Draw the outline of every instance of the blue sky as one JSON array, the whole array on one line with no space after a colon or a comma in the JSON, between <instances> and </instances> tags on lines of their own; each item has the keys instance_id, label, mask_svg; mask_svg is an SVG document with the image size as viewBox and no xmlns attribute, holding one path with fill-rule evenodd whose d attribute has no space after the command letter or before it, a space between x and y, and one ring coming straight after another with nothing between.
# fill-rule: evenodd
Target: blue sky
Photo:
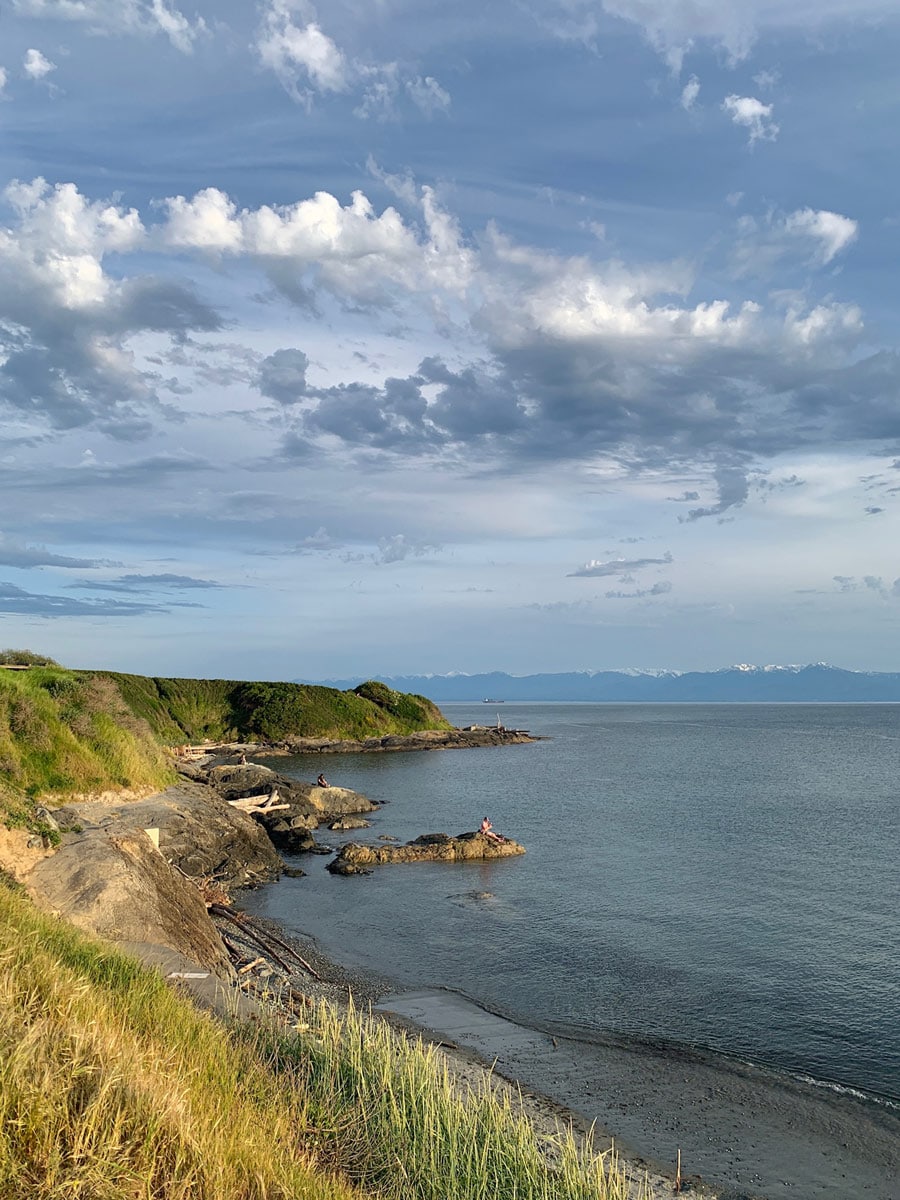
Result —
<instances>
[{"instance_id":1,"label":"blue sky","mask_svg":"<svg viewBox=\"0 0 900 1200\"><path fill-rule=\"evenodd\" d=\"M279 678L483 670L532 671L615 668L710 669L733 662L828 662L864 669L900 670L900 362L898 342L900 13L888 0L497 0L493 5L406 0L264 0L260 4L164 0L10 0L0 53L0 644L45 650L68 664L160 673Z\"/></svg>"}]
</instances>

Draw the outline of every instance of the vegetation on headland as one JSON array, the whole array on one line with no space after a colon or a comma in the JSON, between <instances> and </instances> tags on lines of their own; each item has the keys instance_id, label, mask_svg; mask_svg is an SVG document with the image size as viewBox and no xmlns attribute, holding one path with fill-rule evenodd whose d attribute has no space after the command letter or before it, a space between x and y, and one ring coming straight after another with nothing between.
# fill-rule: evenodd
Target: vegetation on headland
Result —
<instances>
[{"instance_id":1,"label":"vegetation on headland","mask_svg":"<svg viewBox=\"0 0 900 1200\"><path fill-rule=\"evenodd\" d=\"M98 674L69 671L57 666L32 666L26 671L0 670L0 770L7 792L34 799L46 794L69 794L128 788L165 787L174 777L170 756L142 719L128 706L114 682Z\"/></svg>"},{"instance_id":2,"label":"vegetation on headland","mask_svg":"<svg viewBox=\"0 0 900 1200\"><path fill-rule=\"evenodd\" d=\"M168 988L160 976L65 924L39 914L22 894L0 884L0 1197L130 1200L137 1196L167 1200L346 1200L367 1195L386 1200L624 1200L628 1188L615 1162L580 1151L570 1137L560 1137L549 1167L529 1123L491 1089L460 1094L435 1051L408 1041L384 1025L322 1004L295 1026L218 1024Z\"/></svg>"},{"instance_id":3,"label":"vegetation on headland","mask_svg":"<svg viewBox=\"0 0 900 1200\"><path fill-rule=\"evenodd\" d=\"M185 743L240 740L276 742L292 737L354 739L452 727L429 700L396 692L380 684L365 684L351 692L289 683L155 678L101 671L71 671L29 651L2 651L0 665L27 665L28 670L0 670L0 774L12 791L30 797L84 793L120 788L164 787L174 779L168 748Z\"/></svg>"},{"instance_id":4,"label":"vegetation on headland","mask_svg":"<svg viewBox=\"0 0 900 1200\"><path fill-rule=\"evenodd\" d=\"M434 704L423 697L404 695L378 684L364 684L354 690L343 692L324 687L281 682L252 682L158 678L103 672L102 676L113 681L132 711L146 720L158 739L168 745L206 740L257 740L275 742L292 737L316 737L353 740L389 734L406 734L425 729L447 729L451 727Z\"/></svg>"}]
</instances>

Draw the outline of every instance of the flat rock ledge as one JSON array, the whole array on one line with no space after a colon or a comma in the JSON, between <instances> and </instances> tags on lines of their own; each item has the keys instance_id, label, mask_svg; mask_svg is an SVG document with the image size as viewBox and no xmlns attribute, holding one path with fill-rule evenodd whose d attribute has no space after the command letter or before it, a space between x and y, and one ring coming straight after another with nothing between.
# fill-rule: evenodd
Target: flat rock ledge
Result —
<instances>
[{"instance_id":1,"label":"flat rock ledge","mask_svg":"<svg viewBox=\"0 0 900 1200\"><path fill-rule=\"evenodd\" d=\"M349 875L370 873L372 867L386 864L431 861L451 862L494 859L521 855L526 852L522 845L508 838L499 842L479 832L465 832L454 837L441 833L423 835L404 845L372 845L353 843L345 845L335 859L326 866L334 874Z\"/></svg>"},{"instance_id":2,"label":"flat rock ledge","mask_svg":"<svg viewBox=\"0 0 900 1200\"><path fill-rule=\"evenodd\" d=\"M365 753L483 747L530 743L539 740L525 731L492 726L466 727L447 730L427 730L405 735L388 735L355 741L314 738L292 738L278 744L277 749L293 754L314 753Z\"/></svg>"}]
</instances>

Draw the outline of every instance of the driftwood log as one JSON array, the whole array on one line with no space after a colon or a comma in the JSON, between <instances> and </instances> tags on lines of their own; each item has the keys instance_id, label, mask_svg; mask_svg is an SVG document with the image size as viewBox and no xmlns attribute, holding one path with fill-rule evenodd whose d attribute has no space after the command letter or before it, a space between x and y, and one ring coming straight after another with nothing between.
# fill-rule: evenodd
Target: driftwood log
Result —
<instances>
[{"instance_id":1,"label":"driftwood log","mask_svg":"<svg viewBox=\"0 0 900 1200\"><path fill-rule=\"evenodd\" d=\"M276 788L266 797L252 796L226 801L230 806L247 813L267 813L289 809L290 805L286 803L276 803L280 798Z\"/></svg>"}]
</instances>

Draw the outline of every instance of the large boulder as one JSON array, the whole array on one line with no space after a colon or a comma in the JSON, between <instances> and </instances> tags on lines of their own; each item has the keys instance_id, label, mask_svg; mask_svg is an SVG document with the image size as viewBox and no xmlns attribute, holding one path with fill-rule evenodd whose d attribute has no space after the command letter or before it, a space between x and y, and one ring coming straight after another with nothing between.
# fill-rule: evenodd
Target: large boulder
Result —
<instances>
[{"instance_id":1,"label":"large boulder","mask_svg":"<svg viewBox=\"0 0 900 1200\"><path fill-rule=\"evenodd\" d=\"M353 843L344 846L336 858L326 867L330 872L343 875L366 873L374 866L395 863L434 861L452 862L501 858L525 854L525 847L509 839L498 841L479 832L468 832L452 837L445 834L427 834L403 845L372 845Z\"/></svg>"},{"instance_id":2,"label":"large boulder","mask_svg":"<svg viewBox=\"0 0 900 1200\"><path fill-rule=\"evenodd\" d=\"M57 914L83 930L120 945L145 944L172 948L199 966L227 978L234 972L215 926L209 916L200 891L167 863L146 833L137 829L121 829L108 834L105 828L69 836L56 853L36 864L28 876L27 889L40 908Z\"/></svg>"},{"instance_id":3,"label":"large boulder","mask_svg":"<svg viewBox=\"0 0 900 1200\"><path fill-rule=\"evenodd\" d=\"M275 787L280 779L276 772L264 766L255 764L243 764L239 765L220 765L210 768L207 774L208 782L226 800L238 799L247 796L263 794Z\"/></svg>"},{"instance_id":4,"label":"large boulder","mask_svg":"<svg viewBox=\"0 0 900 1200\"><path fill-rule=\"evenodd\" d=\"M214 877L226 886L250 886L278 878L281 864L279 856L265 832L252 818L229 805L212 789L201 784L184 781L160 794L144 800L114 804L79 802L65 808L66 827L72 828L75 823L88 832L97 826L125 830L159 829L159 849L164 858L191 877Z\"/></svg>"},{"instance_id":5,"label":"large boulder","mask_svg":"<svg viewBox=\"0 0 900 1200\"><path fill-rule=\"evenodd\" d=\"M378 806L368 798L349 789L334 786L320 787L316 785L309 788L308 801L321 815L323 820L337 817L348 814L356 814L376 811Z\"/></svg>"}]
</instances>

